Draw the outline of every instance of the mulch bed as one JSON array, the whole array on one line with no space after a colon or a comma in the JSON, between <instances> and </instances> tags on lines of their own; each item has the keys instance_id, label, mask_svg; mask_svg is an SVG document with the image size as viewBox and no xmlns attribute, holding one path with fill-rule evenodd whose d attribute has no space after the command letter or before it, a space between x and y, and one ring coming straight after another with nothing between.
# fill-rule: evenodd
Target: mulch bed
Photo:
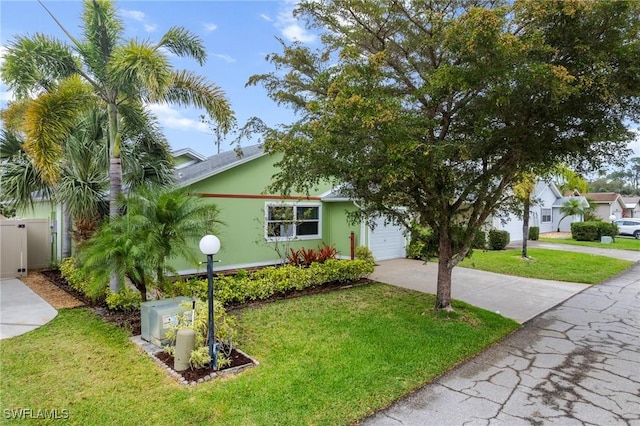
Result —
<instances>
[{"instance_id":1,"label":"mulch bed","mask_svg":"<svg viewBox=\"0 0 640 426\"><path fill-rule=\"evenodd\" d=\"M91 308L106 321L114 324L130 332L133 337L141 334L141 326L140 311L128 312L109 311L104 301L95 302L82 293L70 286L58 270L45 270L40 272L48 281ZM163 363L172 374L179 377L181 382L185 384L194 384L209 380L217 374L223 373L227 370L236 371L255 362L234 348L231 352L231 364L218 371L213 370L209 368L189 369L179 372L174 370L174 357L163 351L155 352L152 356ZM329 292L361 285L365 285L374 282L366 278L349 284L334 282L315 287L302 290L294 290L260 301L231 305L226 308L228 312L248 307L256 307L279 300L301 297L302 296Z\"/></svg>"}]
</instances>

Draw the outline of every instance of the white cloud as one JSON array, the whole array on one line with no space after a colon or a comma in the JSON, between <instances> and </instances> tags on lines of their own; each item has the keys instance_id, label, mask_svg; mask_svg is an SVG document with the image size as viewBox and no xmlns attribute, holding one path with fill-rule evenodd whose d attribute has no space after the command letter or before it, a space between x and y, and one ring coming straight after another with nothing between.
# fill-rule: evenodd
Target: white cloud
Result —
<instances>
[{"instance_id":1,"label":"white cloud","mask_svg":"<svg viewBox=\"0 0 640 426\"><path fill-rule=\"evenodd\" d=\"M260 14L260 17L266 21L271 22L272 22L272 20L268 15L264 14Z\"/></svg>"},{"instance_id":2,"label":"white cloud","mask_svg":"<svg viewBox=\"0 0 640 426\"><path fill-rule=\"evenodd\" d=\"M153 32L157 29L157 25L155 24L145 24L144 27L145 31L148 32Z\"/></svg>"},{"instance_id":3,"label":"white cloud","mask_svg":"<svg viewBox=\"0 0 640 426\"><path fill-rule=\"evenodd\" d=\"M232 63L236 62L236 59L228 55L222 54L213 54L212 56L219 58L225 61L225 62Z\"/></svg>"},{"instance_id":4,"label":"white cloud","mask_svg":"<svg viewBox=\"0 0 640 426\"><path fill-rule=\"evenodd\" d=\"M161 126L169 129L188 130L203 132L209 132L208 126L204 123L184 116L182 112L167 105L161 104L149 104L148 108L156 115Z\"/></svg>"},{"instance_id":5,"label":"white cloud","mask_svg":"<svg viewBox=\"0 0 640 426\"><path fill-rule=\"evenodd\" d=\"M120 13L121 13L123 17L133 19L141 22L143 21L145 17L145 13L141 12L142 11L120 9Z\"/></svg>"},{"instance_id":6,"label":"white cloud","mask_svg":"<svg viewBox=\"0 0 640 426\"><path fill-rule=\"evenodd\" d=\"M291 41L297 41L305 43L311 42L315 41L316 37L314 34L311 34L298 24L291 24L281 29L283 36Z\"/></svg>"},{"instance_id":7,"label":"white cloud","mask_svg":"<svg viewBox=\"0 0 640 426\"><path fill-rule=\"evenodd\" d=\"M293 11L297 2L288 0L283 2L275 24L276 28L280 29L283 36L290 41L298 41L304 43L309 43L316 40L316 35L309 32L302 26L300 25L298 20L293 15Z\"/></svg>"},{"instance_id":8,"label":"white cloud","mask_svg":"<svg viewBox=\"0 0 640 426\"><path fill-rule=\"evenodd\" d=\"M205 23L203 24L205 32L211 32L216 30L217 29L217 25L212 23Z\"/></svg>"}]
</instances>

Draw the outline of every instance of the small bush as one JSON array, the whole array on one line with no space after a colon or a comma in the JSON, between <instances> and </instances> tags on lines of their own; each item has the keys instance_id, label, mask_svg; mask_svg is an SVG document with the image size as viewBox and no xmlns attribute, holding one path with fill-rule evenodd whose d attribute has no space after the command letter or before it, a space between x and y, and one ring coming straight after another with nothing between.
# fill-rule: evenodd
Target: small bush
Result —
<instances>
[{"instance_id":1,"label":"small bush","mask_svg":"<svg viewBox=\"0 0 640 426\"><path fill-rule=\"evenodd\" d=\"M475 235L475 237L473 241L472 242L472 248L475 249L485 249L486 247L486 234L483 230L478 230Z\"/></svg>"},{"instance_id":2,"label":"small bush","mask_svg":"<svg viewBox=\"0 0 640 426\"><path fill-rule=\"evenodd\" d=\"M64 259L59 268L62 275L70 286L86 295L94 300L102 300L106 297L108 289L108 283L101 282L97 279L85 273L82 269L77 266L74 257Z\"/></svg>"},{"instance_id":3,"label":"small bush","mask_svg":"<svg viewBox=\"0 0 640 426\"><path fill-rule=\"evenodd\" d=\"M618 231L615 225L607 222L599 221L590 221L588 222L575 222L571 224L571 228L572 238L578 241L600 241L602 236L615 236Z\"/></svg>"},{"instance_id":4,"label":"small bush","mask_svg":"<svg viewBox=\"0 0 640 426\"><path fill-rule=\"evenodd\" d=\"M335 259L337 255L337 251L334 246L330 246L323 242L322 245L316 250L312 248L307 249L305 248L301 248L297 251L290 247L290 252L287 257L287 261L290 265L307 267L316 262L323 263L329 259Z\"/></svg>"},{"instance_id":5,"label":"small bush","mask_svg":"<svg viewBox=\"0 0 640 426\"><path fill-rule=\"evenodd\" d=\"M375 260L372 252L368 247L364 246L359 246L355 248L355 258L361 260L366 261L371 263L375 263Z\"/></svg>"},{"instance_id":6,"label":"small bush","mask_svg":"<svg viewBox=\"0 0 640 426\"><path fill-rule=\"evenodd\" d=\"M141 297L139 292L130 288L130 287L124 284L118 293L109 293L106 298L106 302L109 309L120 311L130 312L140 309Z\"/></svg>"},{"instance_id":7,"label":"small bush","mask_svg":"<svg viewBox=\"0 0 640 426\"><path fill-rule=\"evenodd\" d=\"M437 253L438 242L434 233L429 229L423 228L417 225L412 225L410 232L410 242L407 248L407 257L413 259L427 260Z\"/></svg>"},{"instance_id":8,"label":"small bush","mask_svg":"<svg viewBox=\"0 0 640 426\"><path fill-rule=\"evenodd\" d=\"M539 234L540 228L536 226L531 226L533 227L529 227L529 232L528 239L534 241L540 240L539 239Z\"/></svg>"},{"instance_id":9,"label":"small bush","mask_svg":"<svg viewBox=\"0 0 640 426\"><path fill-rule=\"evenodd\" d=\"M490 230L488 236L488 246L490 250L502 250L508 245L510 241L510 237L508 232L503 230Z\"/></svg>"}]
</instances>

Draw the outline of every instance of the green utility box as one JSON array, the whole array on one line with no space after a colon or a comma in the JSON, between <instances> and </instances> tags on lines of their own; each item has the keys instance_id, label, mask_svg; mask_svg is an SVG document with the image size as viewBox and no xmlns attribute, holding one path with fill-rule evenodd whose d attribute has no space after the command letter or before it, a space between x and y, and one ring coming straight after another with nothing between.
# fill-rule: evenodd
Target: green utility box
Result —
<instances>
[{"instance_id":1,"label":"green utility box","mask_svg":"<svg viewBox=\"0 0 640 426\"><path fill-rule=\"evenodd\" d=\"M178 316L186 311L185 307L179 306L184 302L189 302L192 300L182 296L180 297L151 301L141 303L141 335L142 339L158 346L166 345L166 332L173 326L177 325Z\"/></svg>"}]
</instances>

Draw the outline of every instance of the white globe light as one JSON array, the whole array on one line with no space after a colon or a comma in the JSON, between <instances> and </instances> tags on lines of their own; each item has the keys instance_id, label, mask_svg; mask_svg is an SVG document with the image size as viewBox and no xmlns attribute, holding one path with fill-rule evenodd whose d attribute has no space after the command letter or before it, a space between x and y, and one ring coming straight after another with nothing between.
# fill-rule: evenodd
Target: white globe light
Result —
<instances>
[{"instance_id":1,"label":"white globe light","mask_svg":"<svg viewBox=\"0 0 640 426\"><path fill-rule=\"evenodd\" d=\"M615 221L617 218L616 216L612 214L609 218L611 222Z\"/></svg>"},{"instance_id":2,"label":"white globe light","mask_svg":"<svg viewBox=\"0 0 640 426\"><path fill-rule=\"evenodd\" d=\"M199 241L199 248L202 253L206 255L213 255L217 253L220 249L221 245L220 241L217 236L211 235L206 235Z\"/></svg>"}]
</instances>

